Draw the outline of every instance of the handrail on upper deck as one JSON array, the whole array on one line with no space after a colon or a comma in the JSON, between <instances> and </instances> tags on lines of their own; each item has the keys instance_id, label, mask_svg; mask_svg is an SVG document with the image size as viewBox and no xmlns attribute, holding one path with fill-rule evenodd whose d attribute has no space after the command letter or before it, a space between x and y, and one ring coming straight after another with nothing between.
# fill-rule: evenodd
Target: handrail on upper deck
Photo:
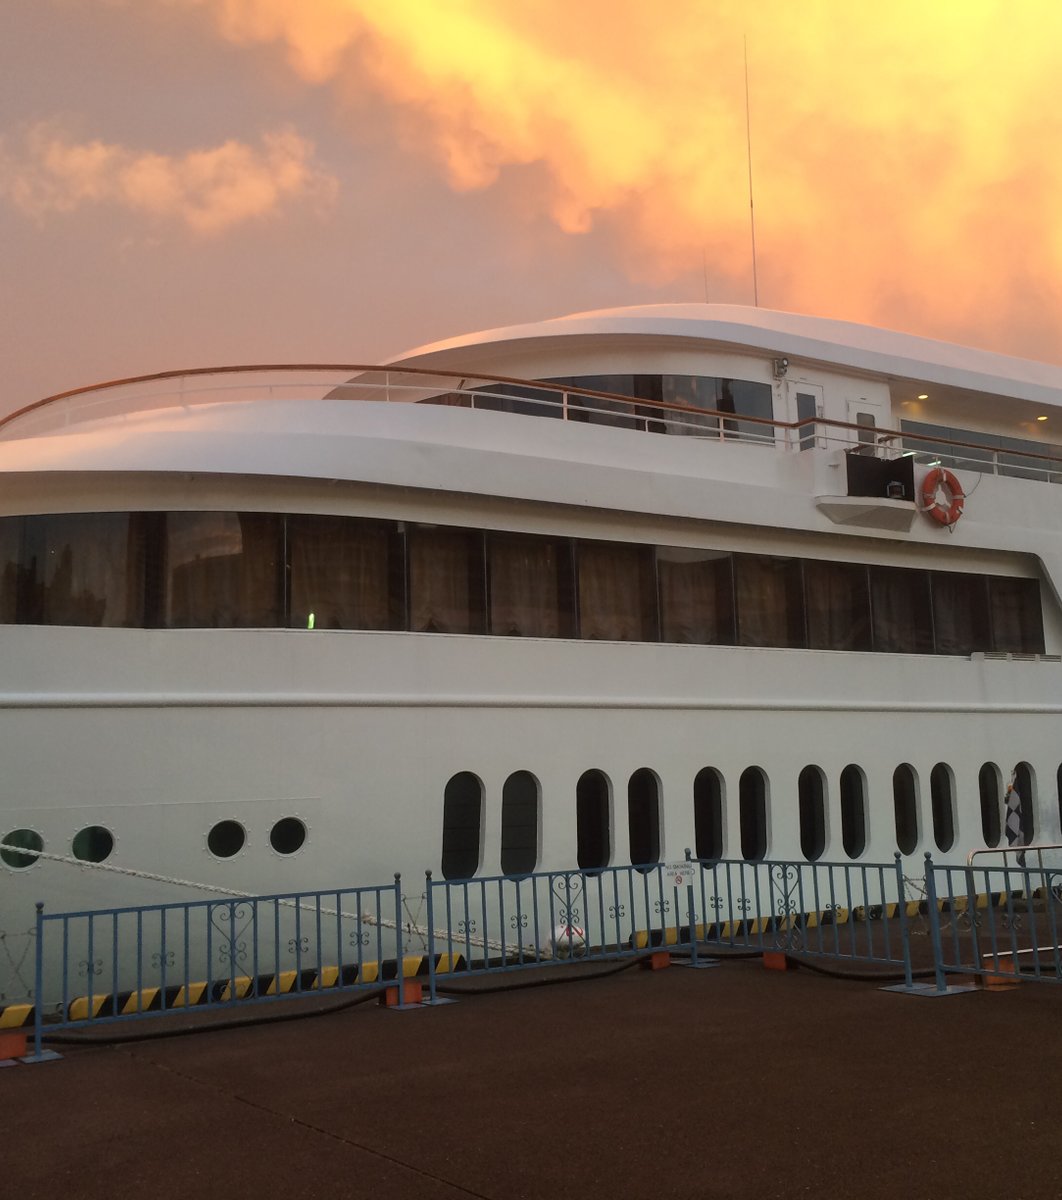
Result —
<instances>
[{"instance_id":1,"label":"handrail on upper deck","mask_svg":"<svg viewBox=\"0 0 1062 1200\"><path fill-rule=\"evenodd\" d=\"M482 376L445 369L377 364L261 364L172 370L122 378L55 393L0 417L0 433L21 418L63 400L129 386L176 379L256 373L313 371L334 373L343 376L381 374L387 387L391 375L458 380L460 385L449 394L484 396L483 388L493 384L512 385L557 394L566 419L568 411L566 396L577 395L627 406L631 417L646 420L645 409L658 410L663 418L667 413L704 417L792 432L821 427L867 435L868 426L813 415L793 422L698 407L678 402L629 397L595 389L500 375ZM874 431L874 441L861 441L852 447L853 451L885 447L897 440L927 442L932 446L971 450L994 455L1000 452L1059 466L1062 471L1062 456L1022 450L1001 450L976 443L925 434L884 429ZM334 390L365 385L355 378L345 378L329 386ZM482 378L485 382L477 388L467 388L468 381ZM534 401L533 397L505 397ZM375 380L368 386L379 386Z\"/></svg>"}]
</instances>

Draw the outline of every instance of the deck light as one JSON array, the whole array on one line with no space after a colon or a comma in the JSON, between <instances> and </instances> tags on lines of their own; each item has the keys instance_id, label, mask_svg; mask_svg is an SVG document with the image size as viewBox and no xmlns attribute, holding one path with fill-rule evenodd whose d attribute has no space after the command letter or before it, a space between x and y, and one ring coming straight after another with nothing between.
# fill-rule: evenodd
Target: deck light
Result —
<instances>
[{"instance_id":1,"label":"deck light","mask_svg":"<svg viewBox=\"0 0 1062 1200\"><path fill-rule=\"evenodd\" d=\"M927 400L929 398L927 393L922 393L917 396L917 399L921 401Z\"/></svg>"},{"instance_id":2,"label":"deck light","mask_svg":"<svg viewBox=\"0 0 1062 1200\"><path fill-rule=\"evenodd\" d=\"M1045 422L1049 419L1047 415L1040 415L1036 418L1038 422Z\"/></svg>"}]
</instances>

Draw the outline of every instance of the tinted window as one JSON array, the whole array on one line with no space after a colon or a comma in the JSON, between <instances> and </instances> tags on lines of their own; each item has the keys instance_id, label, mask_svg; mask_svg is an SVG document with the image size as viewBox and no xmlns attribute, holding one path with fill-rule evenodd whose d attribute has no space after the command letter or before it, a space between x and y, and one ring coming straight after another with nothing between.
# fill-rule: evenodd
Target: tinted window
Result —
<instances>
[{"instance_id":1,"label":"tinted window","mask_svg":"<svg viewBox=\"0 0 1062 1200\"><path fill-rule=\"evenodd\" d=\"M631 775L628 785L628 809L630 850L631 862L635 865L657 863L660 859L660 811L659 782L655 773L645 767Z\"/></svg>"},{"instance_id":2,"label":"tinted window","mask_svg":"<svg viewBox=\"0 0 1062 1200\"><path fill-rule=\"evenodd\" d=\"M849 858L856 858L864 853L866 846L866 812L865 779L859 766L849 765L842 772L840 779L840 794L842 841L845 852Z\"/></svg>"},{"instance_id":3,"label":"tinted window","mask_svg":"<svg viewBox=\"0 0 1062 1200\"><path fill-rule=\"evenodd\" d=\"M724 856L723 815L723 782L720 773L715 768L707 767L699 771L694 781L694 807L696 856L700 859L717 860Z\"/></svg>"},{"instance_id":4,"label":"tinted window","mask_svg":"<svg viewBox=\"0 0 1062 1200\"><path fill-rule=\"evenodd\" d=\"M954 817L953 782L951 771L946 764L939 763L931 770L930 781L934 840L939 850L945 852L952 848L955 838Z\"/></svg>"},{"instance_id":5,"label":"tinted window","mask_svg":"<svg viewBox=\"0 0 1062 1200\"><path fill-rule=\"evenodd\" d=\"M894 811L897 847L902 854L907 855L914 853L918 842L918 808L917 777L912 767L905 763L897 767L893 774Z\"/></svg>"},{"instance_id":6,"label":"tinted window","mask_svg":"<svg viewBox=\"0 0 1062 1200\"><path fill-rule=\"evenodd\" d=\"M458 773L449 780L444 790L443 834L441 867L444 879L463 879L472 877L478 868L480 859L483 798L482 784L476 775L466 771Z\"/></svg>"},{"instance_id":7,"label":"tinted window","mask_svg":"<svg viewBox=\"0 0 1062 1200\"><path fill-rule=\"evenodd\" d=\"M539 826L539 785L535 777L526 771L516 771L505 780L502 796L502 828L501 867L503 875L528 875L535 870L538 858Z\"/></svg>"},{"instance_id":8,"label":"tinted window","mask_svg":"<svg viewBox=\"0 0 1062 1200\"><path fill-rule=\"evenodd\" d=\"M577 818L577 863L581 869L595 869L607 866L611 853L611 842L609 816L609 782L604 773L598 770L589 770L580 777L576 790Z\"/></svg>"},{"instance_id":9,"label":"tinted window","mask_svg":"<svg viewBox=\"0 0 1062 1200\"><path fill-rule=\"evenodd\" d=\"M801 852L808 861L815 861L821 857L825 848L825 780L820 767L808 765L801 771L798 780L798 790Z\"/></svg>"},{"instance_id":10,"label":"tinted window","mask_svg":"<svg viewBox=\"0 0 1062 1200\"><path fill-rule=\"evenodd\" d=\"M741 846L742 858L757 862L765 857L767 848L767 783L765 773L758 767L749 767L743 773L739 782L739 797Z\"/></svg>"},{"instance_id":11,"label":"tinted window","mask_svg":"<svg viewBox=\"0 0 1062 1200\"><path fill-rule=\"evenodd\" d=\"M986 763L981 766L978 779L983 839L987 848L993 848L998 846L1002 837L1000 812L1003 789L1001 773L997 765L993 763Z\"/></svg>"}]
</instances>

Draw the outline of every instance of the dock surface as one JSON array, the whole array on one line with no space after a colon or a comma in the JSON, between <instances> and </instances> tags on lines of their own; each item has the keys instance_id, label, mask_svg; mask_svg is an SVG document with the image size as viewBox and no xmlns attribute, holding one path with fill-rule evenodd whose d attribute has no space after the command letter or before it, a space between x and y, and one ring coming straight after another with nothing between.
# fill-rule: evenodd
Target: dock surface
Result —
<instances>
[{"instance_id":1,"label":"dock surface","mask_svg":"<svg viewBox=\"0 0 1062 1200\"><path fill-rule=\"evenodd\" d=\"M706 970L624 970L555 985L482 991L445 1006L396 1013L371 1002L324 1015L124 1044L63 1045L61 1060L0 1070L4 1195L45 1200L144 1195L157 1200L190 1196L415 1197L419 1200L621 1198L952 1197L1021 1200L1062 1196L1062 990L1025 982L1009 990L928 999L883 992L871 982L830 978L805 970L774 972L750 958ZM98 1030L115 1038L185 1023L179 1015L164 1022L126 1022ZM304 1001L242 1009L242 1020L294 1014ZM518 975L479 980L483 989L531 982Z\"/></svg>"}]
</instances>

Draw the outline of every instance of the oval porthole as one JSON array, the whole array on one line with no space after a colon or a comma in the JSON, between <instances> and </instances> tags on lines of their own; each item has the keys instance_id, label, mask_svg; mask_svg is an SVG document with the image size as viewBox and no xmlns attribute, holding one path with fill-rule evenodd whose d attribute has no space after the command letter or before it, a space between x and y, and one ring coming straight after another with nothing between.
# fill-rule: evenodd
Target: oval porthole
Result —
<instances>
[{"instance_id":1,"label":"oval porthole","mask_svg":"<svg viewBox=\"0 0 1062 1200\"><path fill-rule=\"evenodd\" d=\"M6 865L15 869L24 869L33 865L38 859L38 855L43 849L43 838L36 831L28 829L19 829L7 833L2 839L3 847L0 851L0 858Z\"/></svg>"},{"instance_id":2,"label":"oval porthole","mask_svg":"<svg viewBox=\"0 0 1062 1200\"><path fill-rule=\"evenodd\" d=\"M207 836L207 846L211 853L218 858L226 859L235 856L244 847L246 840L246 832L243 826L234 820L224 820L214 825Z\"/></svg>"},{"instance_id":3,"label":"oval porthole","mask_svg":"<svg viewBox=\"0 0 1062 1200\"><path fill-rule=\"evenodd\" d=\"M270 845L276 853L283 855L293 854L301 848L306 838L306 828L302 821L296 818L291 817L281 819L273 827L270 833Z\"/></svg>"},{"instance_id":4,"label":"oval porthole","mask_svg":"<svg viewBox=\"0 0 1062 1200\"><path fill-rule=\"evenodd\" d=\"M113 852L115 842L113 834L103 826L89 826L79 831L72 840L72 852L74 857L82 862L95 863L104 862Z\"/></svg>"}]
</instances>

